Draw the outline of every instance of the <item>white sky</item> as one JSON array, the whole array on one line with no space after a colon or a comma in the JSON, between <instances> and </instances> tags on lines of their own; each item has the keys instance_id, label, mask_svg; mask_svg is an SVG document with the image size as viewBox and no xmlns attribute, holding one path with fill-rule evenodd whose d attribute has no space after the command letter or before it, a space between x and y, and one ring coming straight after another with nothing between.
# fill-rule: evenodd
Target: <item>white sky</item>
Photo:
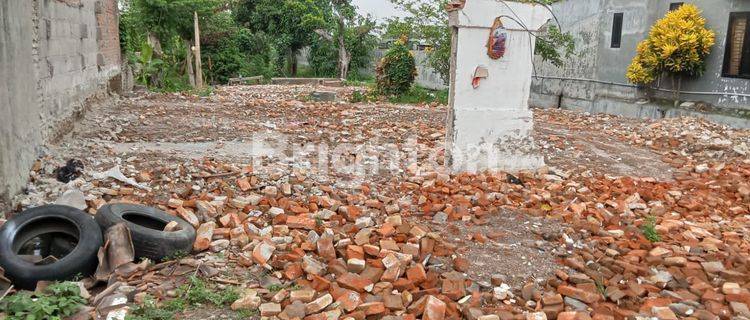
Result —
<instances>
[{"instance_id":1,"label":"white sky","mask_svg":"<svg viewBox=\"0 0 750 320\"><path fill-rule=\"evenodd\" d=\"M397 16L404 16L405 14L393 6L391 2L387 0L353 0L353 3L358 7L361 14L365 15L370 14L374 17L380 21L390 17Z\"/></svg>"}]
</instances>

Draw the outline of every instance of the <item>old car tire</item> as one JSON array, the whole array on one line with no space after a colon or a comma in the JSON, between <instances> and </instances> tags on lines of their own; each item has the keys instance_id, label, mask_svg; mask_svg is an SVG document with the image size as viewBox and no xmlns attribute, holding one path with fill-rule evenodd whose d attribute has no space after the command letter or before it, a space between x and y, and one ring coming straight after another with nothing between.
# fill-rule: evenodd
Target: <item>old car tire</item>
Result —
<instances>
[{"instance_id":1,"label":"old car tire","mask_svg":"<svg viewBox=\"0 0 750 320\"><path fill-rule=\"evenodd\" d=\"M0 265L5 271L5 276L9 278L17 288L33 290L36 286L37 282L43 280L65 280L78 276L87 276L93 273L98 266L97 252L103 244L101 229L90 215L76 208L59 205L46 205L27 210L15 216L0 227ZM35 250L43 250L43 241L47 241L46 255L50 255L50 251L60 251L60 243L64 243L69 240L73 249L59 260L48 264L40 265L30 262L19 254L24 249L28 249L30 244L35 244ZM52 249L52 242L56 242L56 249ZM56 240L65 238L61 241Z\"/></svg>"},{"instance_id":2,"label":"old car tire","mask_svg":"<svg viewBox=\"0 0 750 320\"><path fill-rule=\"evenodd\" d=\"M124 222L130 231L133 242L136 258L146 258L156 261L160 261L166 257L174 256L180 253L187 254L191 251L196 235L195 229L188 223L181 219L168 214L156 208L130 204L119 203L104 205L97 211L96 220L104 230L118 223ZM173 232L163 232L165 225L175 220L179 226L178 230Z\"/></svg>"}]
</instances>

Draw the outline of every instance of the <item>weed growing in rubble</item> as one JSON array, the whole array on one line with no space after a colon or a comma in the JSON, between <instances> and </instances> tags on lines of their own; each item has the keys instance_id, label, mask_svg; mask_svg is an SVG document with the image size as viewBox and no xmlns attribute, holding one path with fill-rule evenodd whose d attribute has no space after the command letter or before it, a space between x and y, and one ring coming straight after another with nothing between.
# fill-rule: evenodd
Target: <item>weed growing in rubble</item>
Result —
<instances>
[{"instance_id":1,"label":"weed growing in rubble","mask_svg":"<svg viewBox=\"0 0 750 320\"><path fill-rule=\"evenodd\" d=\"M67 318L76 313L86 301L80 295L80 290L77 284L72 282L65 282L63 283L56 283L47 287L41 295L30 293L21 293L10 296L0 303L0 309L7 313L7 320L24 319L47 319L54 320Z\"/></svg>"},{"instance_id":2,"label":"weed growing in rubble","mask_svg":"<svg viewBox=\"0 0 750 320\"><path fill-rule=\"evenodd\" d=\"M197 277L194 276L190 278L188 287L183 286L180 290L181 294L187 301L191 305L214 304L212 305L220 306L230 304L239 298L239 292L233 287L227 287L220 292L216 292L209 287L206 282Z\"/></svg>"},{"instance_id":3,"label":"weed growing in rubble","mask_svg":"<svg viewBox=\"0 0 750 320\"><path fill-rule=\"evenodd\" d=\"M365 90L367 91L362 92L358 90L354 91L350 100L350 102L354 103L371 102L375 102L379 100L379 96L376 90L372 89Z\"/></svg>"},{"instance_id":4,"label":"weed growing in rubble","mask_svg":"<svg viewBox=\"0 0 750 320\"><path fill-rule=\"evenodd\" d=\"M203 97L207 97L211 95L214 91L212 86L207 86L201 89L196 89L192 90L192 93L199 96Z\"/></svg>"},{"instance_id":5,"label":"weed growing in rubble","mask_svg":"<svg viewBox=\"0 0 750 320\"><path fill-rule=\"evenodd\" d=\"M144 300L143 304L139 305L132 309L130 313L126 316L125 320L169 320L175 318L175 313L179 312L185 309L185 302L181 299L174 299L167 302L160 306L156 302L153 298L149 297Z\"/></svg>"},{"instance_id":6,"label":"weed growing in rubble","mask_svg":"<svg viewBox=\"0 0 750 320\"><path fill-rule=\"evenodd\" d=\"M145 299L143 304L136 306L126 318L126 320L164 320L175 319L175 314L194 306L212 305L221 307L228 305L240 298L238 290L233 287L227 287L221 290L216 290L208 285L204 280L194 276L189 279L188 284L181 286L178 290L178 297L174 299L167 301L160 305L152 298ZM240 319L245 318L240 315Z\"/></svg>"},{"instance_id":7,"label":"weed growing in rubble","mask_svg":"<svg viewBox=\"0 0 750 320\"><path fill-rule=\"evenodd\" d=\"M652 216L648 216L646 220L642 227L643 234L649 241L654 242L659 242L662 240L656 229L656 217Z\"/></svg>"},{"instance_id":8,"label":"weed growing in rubble","mask_svg":"<svg viewBox=\"0 0 750 320\"><path fill-rule=\"evenodd\" d=\"M252 309L254 310L244 309L242 310L238 310L237 313L237 318L235 319L248 319L250 318L258 315L258 310Z\"/></svg>"},{"instance_id":9,"label":"weed growing in rubble","mask_svg":"<svg viewBox=\"0 0 750 320\"><path fill-rule=\"evenodd\" d=\"M164 261L168 261L179 260L188 256L188 252L182 250L178 250L173 253L163 258Z\"/></svg>"},{"instance_id":10,"label":"weed growing in rubble","mask_svg":"<svg viewBox=\"0 0 750 320\"><path fill-rule=\"evenodd\" d=\"M595 280L595 283L597 290L601 296L606 298L606 287L603 282L604 281L599 280Z\"/></svg>"},{"instance_id":11,"label":"weed growing in rubble","mask_svg":"<svg viewBox=\"0 0 750 320\"><path fill-rule=\"evenodd\" d=\"M266 288L271 292L277 292L283 289L283 286L279 284L272 284L274 285L270 285Z\"/></svg>"}]
</instances>

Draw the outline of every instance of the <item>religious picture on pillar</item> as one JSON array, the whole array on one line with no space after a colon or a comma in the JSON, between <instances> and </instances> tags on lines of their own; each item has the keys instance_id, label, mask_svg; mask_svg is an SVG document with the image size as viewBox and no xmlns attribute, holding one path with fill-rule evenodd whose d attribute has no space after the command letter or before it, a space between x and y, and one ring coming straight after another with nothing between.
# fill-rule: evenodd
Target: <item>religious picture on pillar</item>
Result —
<instances>
[{"instance_id":1,"label":"religious picture on pillar","mask_svg":"<svg viewBox=\"0 0 750 320\"><path fill-rule=\"evenodd\" d=\"M488 48L488 54L492 59L496 60L501 58L505 55L506 49L506 44L508 37L507 31L504 27L500 17L495 19L495 20L491 29L490 35L487 46Z\"/></svg>"}]
</instances>

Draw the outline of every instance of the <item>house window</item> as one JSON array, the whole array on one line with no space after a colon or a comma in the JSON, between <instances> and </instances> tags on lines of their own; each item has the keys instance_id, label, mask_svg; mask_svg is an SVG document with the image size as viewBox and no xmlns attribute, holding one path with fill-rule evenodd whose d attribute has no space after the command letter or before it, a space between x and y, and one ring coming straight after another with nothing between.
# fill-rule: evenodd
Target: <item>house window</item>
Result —
<instances>
[{"instance_id":1,"label":"house window","mask_svg":"<svg viewBox=\"0 0 750 320\"><path fill-rule=\"evenodd\" d=\"M623 13L615 13L613 19L612 35L611 42L611 48L620 48L621 46L622 33L623 21Z\"/></svg>"},{"instance_id":2,"label":"house window","mask_svg":"<svg viewBox=\"0 0 750 320\"><path fill-rule=\"evenodd\" d=\"M685 3L683 2L675 2L670 4L669 11L673 11L678 9Z\"/></svg>"},{"instance_id":3,"label":"house window","mask_svg":"<svg viewBox=\"0 0 750 320\"><path fill-rule=\"evenodd\" d=\"M723 74L724 77L729 77L750 78L750 12L730 13L729 26L727 36L724 65Z\"/></svg>"}]
</instances>

